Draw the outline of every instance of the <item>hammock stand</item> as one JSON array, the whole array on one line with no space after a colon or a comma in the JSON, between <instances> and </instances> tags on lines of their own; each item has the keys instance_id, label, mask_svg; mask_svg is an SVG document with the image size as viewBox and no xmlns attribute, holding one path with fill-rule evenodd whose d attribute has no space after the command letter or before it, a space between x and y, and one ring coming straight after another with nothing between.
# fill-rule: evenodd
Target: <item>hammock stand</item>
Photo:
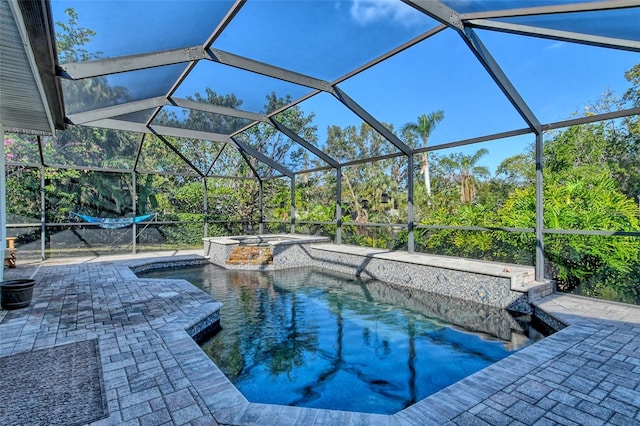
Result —
<instances>
[{"instance_id":1,"label":"hammock stand","mask_svg":"<svg viewBox=\"0 0 640 426\"><path fill-rule=\"evenodd\" d=\"M150 214L138 216L130 218L102 218L85 215L73 212L70 213L80 218L89 223L98 224L99 227L106 229L112 229L123 228L133 224L134 223L139 223L155 217L155 214Z\"/></svg>"},{"instance_id":2,"label":"hammock stand","mask_svg":"<svg viewBox=\"0 0 640 426\"><path fill-rule=\"evenodd\" d=\"M73 212L69 213L80 218L86 222L96 224L101 228L106 229L116 229L128 227L128 226L156 218L156 213L132 217L130 218L103 218L86 215ZM150 225L148 223L137 233L136 238ZM124 234L123 234L110 244L116 243Z\"/></svg>"}]
</instances>

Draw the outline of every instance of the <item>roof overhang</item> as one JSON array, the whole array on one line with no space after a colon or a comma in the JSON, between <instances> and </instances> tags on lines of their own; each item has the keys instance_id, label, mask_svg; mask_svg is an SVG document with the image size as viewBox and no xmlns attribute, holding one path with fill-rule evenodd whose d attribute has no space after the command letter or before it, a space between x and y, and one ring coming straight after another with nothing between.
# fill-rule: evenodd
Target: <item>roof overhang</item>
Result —
<instances>
[{"instance_id":1,"label":"roof overhang","mask_svg":"<svg viewBox=\"0 0 640 426\"><path fill-rule=\"evenodd\" d=\"M0 122L8 132L49 135L65 127L65 114L61 84L56 75L56 69L58 65L51 11L49 0L0 0L0 28L2 42L0 46Z\"/></svg>"}]
</instances>

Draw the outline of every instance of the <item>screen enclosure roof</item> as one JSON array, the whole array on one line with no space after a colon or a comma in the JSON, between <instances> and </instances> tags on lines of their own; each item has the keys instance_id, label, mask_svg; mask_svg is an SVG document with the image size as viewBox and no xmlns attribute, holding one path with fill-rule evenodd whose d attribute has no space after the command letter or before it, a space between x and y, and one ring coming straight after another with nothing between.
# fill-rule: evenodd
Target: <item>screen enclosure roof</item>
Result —
<instances>
[{"instance_id":1,"label":"screen enclosure roof","mask_svg":"<svg viewBox=\"0 0 640 426\"><path fill-rule=\"evenodd\" d=\"M585 114L578 110L610 87L623 88L624 72L640 60L640 0L579 1L567 0L342 0L274 1L270 0L160 1L28 1L2 0L3 51L16 46L18 36L32 40L17 68L2 60L2 122L8 131L45 132L76 125L122 130L162 140L200 176L211 174L221 153L230 149L245 158L254 158L264 167L255 169L257 176L283 176L350 165L378 156L407 156L429 150L541 132L571 124L638 114L637 108L622 107L614 111ZM386 144L376 155L336 153L327 144L329 126L359 126L365 122ZM15 121L9 111L5 85L35 89L41 100L23 96L23 104L37 106L45 119ZM446 116L426 146L402 134L401 127L421 114L442 110ZM11 11L17 18L14 39L7 38L4 21ZM309 118L305 128L297 127L289 117L293 110ZM141 153L133 149L130 163L134 170ZM181 150L193 140L205 148ZM292 148L283 153L274 148L283 143ZM55 34L58 48L46 37ZM307 161L300 161L299 151L304 151Z\"/></svg>"}]
</instances>

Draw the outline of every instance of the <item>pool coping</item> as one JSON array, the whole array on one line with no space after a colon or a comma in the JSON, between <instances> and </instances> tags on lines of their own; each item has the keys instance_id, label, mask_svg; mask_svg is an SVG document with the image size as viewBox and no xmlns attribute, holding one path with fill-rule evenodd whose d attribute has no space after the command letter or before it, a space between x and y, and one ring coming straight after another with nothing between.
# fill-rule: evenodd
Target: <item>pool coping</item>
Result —
<instances>
[{"instance_id":1,"label":"pool coping","mask_svg":"<svg viewBox=\"0 0 640 426\"><path fill-rule=\"evenodd\" d=\"M534 267L471 259L454 258L449 256L420 253L410 253L406 252L346 245L324 244L318 244L310 247L315 250L355 255L370 258L381 259L395 261L423 266L430 266L445 269L510 279L512 290L526 292L529 288L526 283L533 283Z\"/></svg>"},{"instance_id":2,"label":"pool coping","mask_svg":"<svg viewBox=\"0 0 640 426\"><path fill-rule=\"evenodd\" d=\"M399 285L409 284L413 277L405 277L404 283L390 276L383 266L373 266L375 262L390 262L410 266L425 267L448 272L457 276L482 277L488 277L509 280L509 290L514 293L526 294L529 303L552 293L556 285L552 280L535 281L535 271L533 267L506 263L472 259L465 259L448 256L423 253L411 253L407 252L339 244L316 244L307 246L312 265L323 267L335 266L340 269L344 269L345 264L350 263L342 257L347 256L363 259L359 262L359 266L351 271L358 276L366 276ZM338 255L328 262L321 260L318 254L323 252ZM477 302L518 310L515 306L501 305L485 300L476 300ZM440 286L432 286L422 289L438 293L444 288ZM435 278L439 281L443 278L445 274L441 273ZM469 300L475 300L465 296L460 297Z\"/></svg>"},{"instance_id":3,"label":"pool coping","mask_svg":"<svg viewBox=\"0 0 640 426\"><path fill-rule=\"evenodd\" d=\"M189 324L171 324L159 329L167 347L182 366L183 370L204 401L218 423L233 425L281 425L285 424L304 425L316 424L355 425L410 425L443 424L466 412L492 395L502 391L523 376L563 353L581 341L592 330L579 326L568 327L497 362L437 392L394 414L378 414L299 407L249 402L195 342L185 329ZM182 333L175 333L179 327Z\"/></svg>"},{"instance_id":4,"label":"pool coping","mask_svg":"<svg viewBox=\"0 0 640 426\"><path fill-rule=\"evenodd\" d=\"M400 424L419 425L444 423L460 415L492 395L503 390L525 374L564 352L582 339L585 332L578 326L568 327L501 360L433 394L394 414L381 414L300 407L250 402L231 382L194 340L195 331L211 324L211 318L217 314L219 320L219 312L202 311L171 322L158 330L168 349L180 364L184 373L201 396L217 422L232 425L242 425L293 424L298 425L321 424L360 425L393 425ZM133 268L138 271L176 266L182 261L173 259L167 267L162 260L139 262ZM195 263L189 259L182 267Z\"/></svg>"},{"instance_id":5,"label":"pool coping","mask_svg":"<svg viewBox=\"0 0 640 426\"><path fill-rule=\"evenodd\" d=\"M177 351L176 356L182 356L188 368L184 370L218 422L231 425L334 425L409 425L444 424L465 415L500 394L502 398L513 391L537 382L534 377L561 359L578 345L595 337L602 332L602 324L596 326L593 322L581 320L565 315L560 319L554 317L555 311L537 306L536 312L543 313L558 321L558 325L563 328L552 335L523 349L421 400L409 407L394 414L389 415L297 407L249 402L185 332L179 340L165 340L171 352ZM190 344L194 352L187 356L183 349ZM616 322L604 320L604 324L615 327ZM200 359L196 362L192 361L194 355Z\"/></svg>"}]
</instances>

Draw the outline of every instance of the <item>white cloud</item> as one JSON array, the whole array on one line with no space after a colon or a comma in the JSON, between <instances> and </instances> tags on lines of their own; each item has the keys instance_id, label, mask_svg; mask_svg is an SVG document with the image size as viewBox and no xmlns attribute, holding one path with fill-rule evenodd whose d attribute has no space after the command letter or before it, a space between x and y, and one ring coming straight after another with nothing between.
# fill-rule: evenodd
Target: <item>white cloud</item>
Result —
<instances>
[{"instance_id":1,"label":"white cloud","mask_svg":"<svg viewBox=\"0 0 640 426\"><path fill-rule=\"evenodd\" d=\"M411 26L419 20L420 13L399 0L354 0L350 9L350 13L355 22L361 25L367 25L382 21L392 21L407 26Z\"/></svg>"},{"instance_id":2,"label":"white cloud","mask_svg":"<svg viewBox=\"0 0 640 426\"><path fill-rule=\"evenodd\" d=\"M559 49L565 46L565 42L559 41L557 41L545 47L544 51L547 51Z\"/></svg>"}]
</instances>

